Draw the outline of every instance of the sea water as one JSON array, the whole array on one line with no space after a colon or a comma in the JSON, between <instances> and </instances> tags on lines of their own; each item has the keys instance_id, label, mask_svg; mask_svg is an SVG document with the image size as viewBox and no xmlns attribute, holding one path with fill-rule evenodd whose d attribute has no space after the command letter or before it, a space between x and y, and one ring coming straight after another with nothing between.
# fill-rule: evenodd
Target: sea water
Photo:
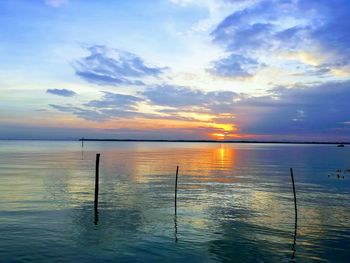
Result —
<instances>
[{"instance_id":1,"label":"sea water","mask_svg":"<svg viewBox=\"0 0 350 263\"><path fill-rule=\"evenodd\" d=\"M85 142L83 149L80 142L66 141L0 141L0 262L215 262L350 262L350 169L350 147L339 148L334 145L182 143L147 142ZM94 205L95 161L96 153L101 153L98 221L95 222ZM294 199L289 168L293 168L296 189L298 216L295 222ZM176 217L174 209L174 192L176 165L179 167Z\"/></svg>"}]
</instances>

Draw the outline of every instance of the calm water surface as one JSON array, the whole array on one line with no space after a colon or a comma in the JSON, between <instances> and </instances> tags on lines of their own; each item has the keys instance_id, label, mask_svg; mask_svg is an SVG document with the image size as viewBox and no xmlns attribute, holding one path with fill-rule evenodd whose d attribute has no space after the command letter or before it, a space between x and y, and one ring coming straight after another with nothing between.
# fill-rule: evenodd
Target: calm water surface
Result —
<instances>
[{"instance_id":1,"label":"calm water surface","mask_svg":"<svg viewBox=\"0 0 350 263\"><path fill-rule=\"evenodd\" d=\"M350 262L350 171L350 147L338 148L333 145L208 144L204 143L97 142L85 143L83 152L80 142L0 141L0 262L232 262ZM99 222L94 224L93 202L95 154L101 152ZM297 187L298 217L296 236L295 227L293 195L289 167L293 167ZM178 193L178 213L174 217L174 189L176 165L180 166Z\"/></svg>"}]
</instances>

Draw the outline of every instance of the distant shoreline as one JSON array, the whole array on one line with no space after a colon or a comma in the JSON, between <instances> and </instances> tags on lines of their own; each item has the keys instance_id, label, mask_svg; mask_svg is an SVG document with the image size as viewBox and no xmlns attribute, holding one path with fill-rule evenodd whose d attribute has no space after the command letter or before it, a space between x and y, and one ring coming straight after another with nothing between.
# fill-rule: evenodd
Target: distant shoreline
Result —
<instances>
[{"instance_id":1,"label":"distant shoreline","mask_svg":"<svg viewBox=\"0 0 350 263\"><path fill-rule=\"evenodd\" d=\"M78 140L86 142L90 141L113 142L169 142L190 143L237 143L258 144L323 144L340 145L338 144L350 145L350 142L318 142L296 141L258 141L236 140L223 140L225 141L217 140L183 140L167 139L169 140L163 139L96 139L82 138Z\"/></svg>"},{"instance_id":2,"label":"distant shoreline","mask_svg":"<svg viewBox=\"0 0 350 263\"><path fill-rule=\"evenodd\" d=\"M240 143L245 144L294 144L317 145L339 145L341 144L346 145L350 145L350 142L343 142L321 141L316 141L312 142L308 141L267 141L245 140L222 140L224 141L218 140L191 140L169 139L104 139L86 138L82 139L72 138L65 139L0 139L0 141L48 141L61 142L68 141L75 142L73 141L96 142L163 142L167 143L171 142L176 143L215 143L236 144Z\"/></svg>"}]
</instances>

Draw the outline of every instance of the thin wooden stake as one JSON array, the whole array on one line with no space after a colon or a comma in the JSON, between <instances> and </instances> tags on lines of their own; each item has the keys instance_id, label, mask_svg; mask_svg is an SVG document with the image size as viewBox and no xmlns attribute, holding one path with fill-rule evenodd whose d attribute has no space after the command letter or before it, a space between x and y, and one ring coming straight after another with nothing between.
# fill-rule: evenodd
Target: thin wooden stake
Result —
<instances>
[{"instance_id":1,"label":"thin wooden stake","mask_svg":"<svg viewBox=\"0 0 350 263\"><path fill-rule=\"evenodd\" d=\"M100 157L100 153L98 153L96 154L96 158L95 175L95 191L94 208L96 214L98 211L98 201L99 185L99 167Z\"/></svg>"},{"instance_id":2,"label":"thin wooden stake","mask_svg":"<svg viewBox=\"0 0 350 263\"><path fill-rule=\"evenodd\" d=\"M82 146L81 151L81 158L83 161L84 157L84 137L82 137L81 141L82 143L81 148Z\"/></svg>"},{"instance_id":3,"label":"thin wooden stake","mask_svg":"<svg viewBox=\"0 0 350 263\"><path fill-rule=\"evenodd\" d=\"M293 187L294 199L295 215L295 221L297 221L297 205L296 194L295 185L293 172L292 168L290 168L291 176L292 183Z\"/></svg>"},{"instance_id":4,"label":"thin wooden stake","mask_svg":"<svg viewBox=\"0 0 350 263\"><path fill-rule=\"evenodd\" d=\"M177 166L176 172L175 187L175 215L177 215L177 192L178 176L179 166Z\"/></svg>"},{"instance_id":5,"label":"thin wooden stake","mask_svg":"<svg viewBox=\"0 0 350 263\"><path fill-rule=\"evenodd\" d=\"M292 259L292 262L294 262L296 250L296 246L297 230L297 208L296 193L295 188L294 177L292 168L290 168L291 177L292 181L294 197L295 216L294 233L293 241L292 250L293 251L291 259Z\"/></svg>"}]
</instances>

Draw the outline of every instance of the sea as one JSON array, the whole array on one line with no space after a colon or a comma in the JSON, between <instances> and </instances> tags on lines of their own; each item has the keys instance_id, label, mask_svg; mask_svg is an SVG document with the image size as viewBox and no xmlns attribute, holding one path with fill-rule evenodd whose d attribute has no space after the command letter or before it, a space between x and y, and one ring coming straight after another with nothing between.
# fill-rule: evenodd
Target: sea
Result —
<instances>
[{"instance_id":1,"label":"sea","mask_svg":"<svg viewBox=\"0 0 350 263\"><path fill-rule=\"evenodd\" d=\"M152 142L90 142L68 141L0 141L0 262L243 262L350 262L350 146L290 144ZM98 207L97 214L94 209L96 157L100 153ZM294 176L296 199L294 199L291 168ZM178 174L175 211L175 187L177 166Z\"/></svg>"}]
</instances>

